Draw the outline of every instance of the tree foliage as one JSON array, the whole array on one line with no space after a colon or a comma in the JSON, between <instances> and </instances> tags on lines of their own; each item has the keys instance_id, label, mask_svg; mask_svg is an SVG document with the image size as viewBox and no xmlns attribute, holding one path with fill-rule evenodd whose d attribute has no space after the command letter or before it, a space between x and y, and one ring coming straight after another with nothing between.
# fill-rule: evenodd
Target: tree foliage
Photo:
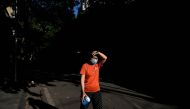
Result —
<instances>
[{"instance_id":1,"label":"tree foliage","mask_svg":"<svg viewBox=\"0 0 190 109\"><path fill-rule=\"evenodd\" d=\"M17 31L17 37L21 37L20 49L25 48L24 51L26 51L30 54L35 52L38 51L38 52L50 46L53 40L60 31L64 30L66 24L71 21L76 19L75 18L73 14L73 8L75 4L75 0L13 0L15 1L7 0L9 1L4 0L2 3L1 8L6 8L6 6L11 5L12 5L13 9L17 11L16 20L13 21L15 22L7 25L16 25ZM95 7L99 8L104 7L109 7L118 6L122 7L131 2L135 0L123 0L119 1L115 0L89 0L89 6L90 6L96 9ZM81 11L81 6L79 9L79 15L85 14L83 13L85 12ZM82 4L82 0L79 0L81 4ZM30 47L30 51L26 50Z\"/></svg>"}]
</instances>

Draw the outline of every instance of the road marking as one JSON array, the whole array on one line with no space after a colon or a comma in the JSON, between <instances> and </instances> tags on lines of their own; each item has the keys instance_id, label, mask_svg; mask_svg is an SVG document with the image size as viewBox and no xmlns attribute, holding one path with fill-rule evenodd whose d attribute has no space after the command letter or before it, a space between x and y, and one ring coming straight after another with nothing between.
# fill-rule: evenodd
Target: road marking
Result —
<instances>
[{"instance_id":1,"label":"road marking","mask_svg":"<svg viewBox=\"0 0 190 109\"><path fill-rule=\"evenodd\" d=\"M55 103L52 98L47 88L45 87L43 87L45 98L46 96L47 101L50 105L55 106Z\"/></svg>"}]
</instances>

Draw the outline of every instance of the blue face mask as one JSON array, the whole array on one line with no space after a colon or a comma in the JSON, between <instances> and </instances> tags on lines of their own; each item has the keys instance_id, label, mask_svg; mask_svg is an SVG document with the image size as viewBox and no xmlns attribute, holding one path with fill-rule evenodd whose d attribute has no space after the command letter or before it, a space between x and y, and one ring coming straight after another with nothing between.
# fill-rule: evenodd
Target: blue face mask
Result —
<instances>
[{"instance_id":1,"label":"blue face mask","mask_svg":"<svg viewBox=\"0 0 190 109\"><path fill-rule=\"evenodd\" d=\"M96 64L98 61L98 59L91 58L93 59L90 60L92 64Z\"/></svg>"}]
</instances>

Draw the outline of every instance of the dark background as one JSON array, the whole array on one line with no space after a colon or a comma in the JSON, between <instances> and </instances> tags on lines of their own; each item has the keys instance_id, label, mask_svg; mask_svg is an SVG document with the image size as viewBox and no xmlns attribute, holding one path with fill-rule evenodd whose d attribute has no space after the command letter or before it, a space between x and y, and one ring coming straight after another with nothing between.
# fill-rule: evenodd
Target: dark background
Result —
<instances>
[{"instance_id":1,"label":"dark background","mask_svg":"<svg viewBox=\"0 0 190 109\"><path fill-rule=\"evenodd\" d=\"M126 8L123 4L117 3L119 4L103 7L96 4L90 7L88 13L80 17L76 20L66 23L66 27L63 31L59 32L50 47L41 52L36 62L30 65L30 68L33 68L48 72L54 72L55 75L59 75L63 73L72 73L78 74L87 52L95 49L101 51L107 55L108 59L101 71L101 77L103 81L114 83L136 91L144 93L155 97L163 102L172 103L182 105L187 97L187 88L186 69L187 65L185 65L186 45L185 41L181 38L182 34L180 27L181 23L176 16L176 8L173 2L157 1L136 1L130 4ZM1 65L5 65L3 72L7 71L7 62L5 59L7 52L4 52L4 47L2 39L2 52L1 57L3 61ZM6 27L1 31L6 34ZM80 51L80 53L76 52Z\"/></svg>"}]
</instances>

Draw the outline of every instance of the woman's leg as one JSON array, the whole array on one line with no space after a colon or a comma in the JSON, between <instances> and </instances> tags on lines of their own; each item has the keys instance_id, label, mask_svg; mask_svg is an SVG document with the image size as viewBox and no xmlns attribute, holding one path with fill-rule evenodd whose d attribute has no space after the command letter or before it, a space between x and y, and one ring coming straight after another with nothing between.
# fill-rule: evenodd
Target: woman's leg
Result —
<instances>
[{"instance_id":1,"label":"woman's leg","mask_svg":"<svg viewBox=\"0 0 190 109\"><path fill-rule=\"evenodd\" d=\"M93 102L93 109L102 109L102 96L100 91L96 92L93 94L92 104Z\"/></svg>"}]
</instances>

